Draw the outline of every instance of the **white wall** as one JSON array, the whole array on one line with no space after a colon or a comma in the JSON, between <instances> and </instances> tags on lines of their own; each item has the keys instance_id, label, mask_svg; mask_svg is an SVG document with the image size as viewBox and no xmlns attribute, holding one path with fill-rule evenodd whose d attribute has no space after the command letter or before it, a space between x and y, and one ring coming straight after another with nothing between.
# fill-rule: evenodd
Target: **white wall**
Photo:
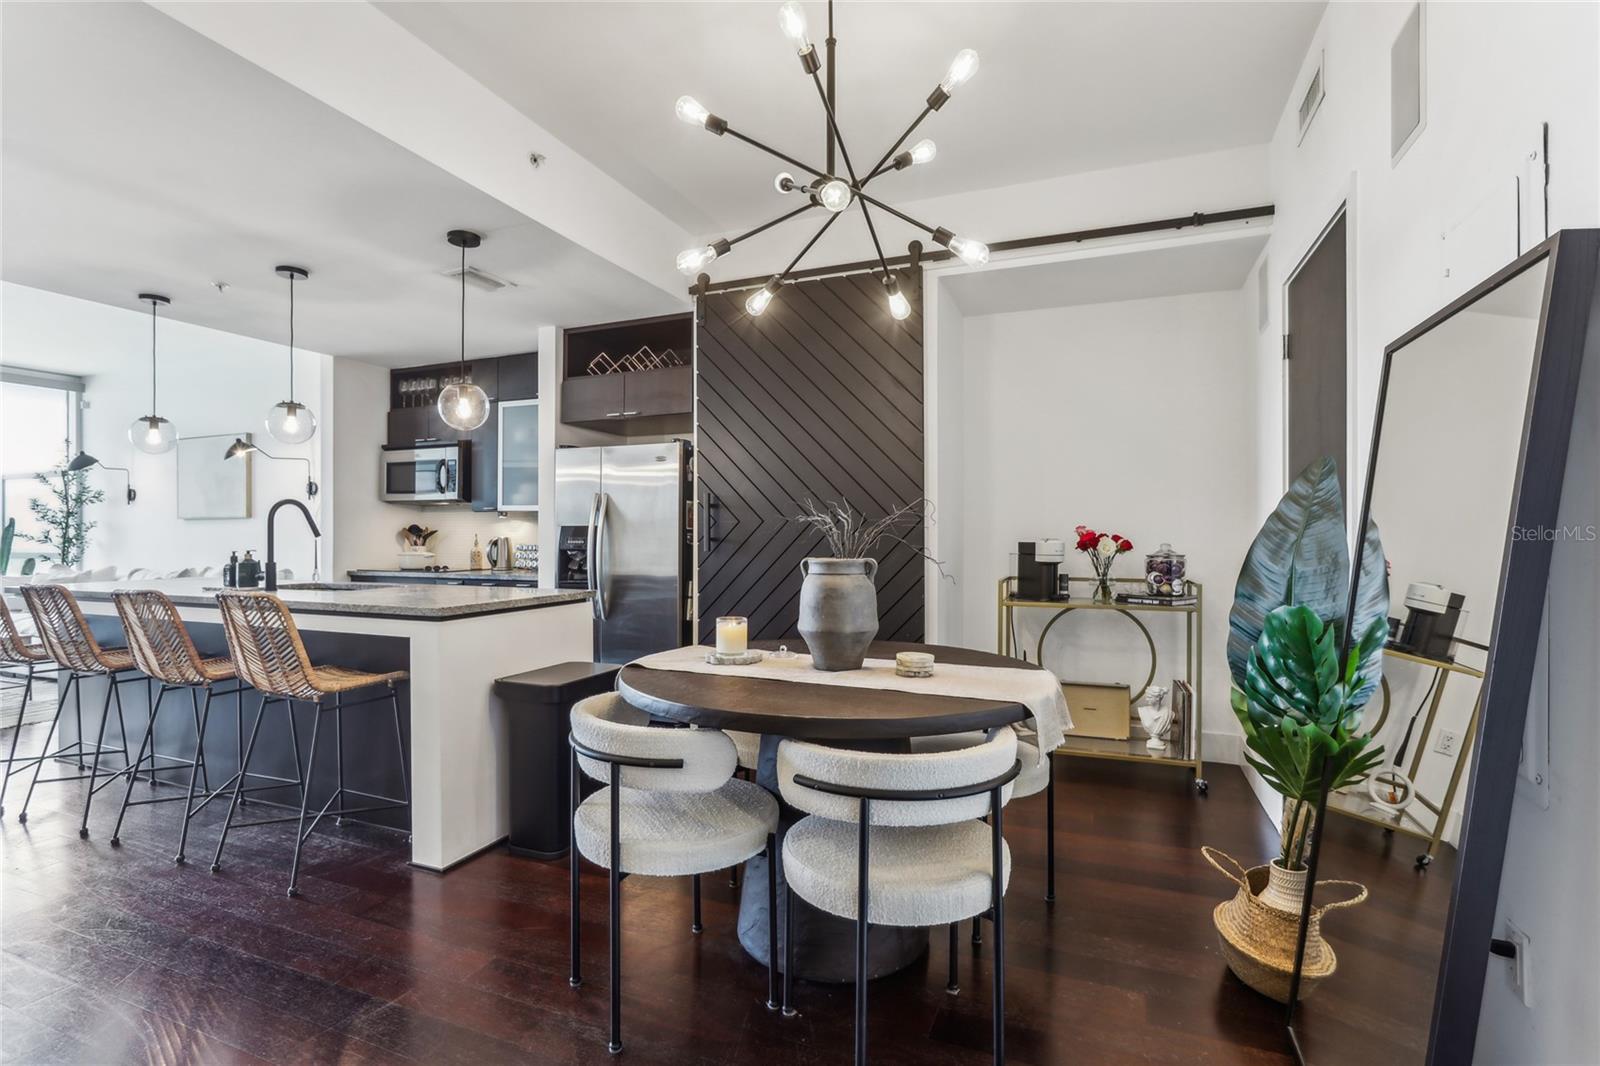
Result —
<instances>
[{"instance_id":1,"label":"white wall","mask_svg":"<svg viewBox=\"0 0 1600 1066\"><path fill-rule=\"evenodd\" d=\"M130 505L123 502L123 475L95 469L89 482L106 491L106 501L90 509L98 527L91 532L85 566L147 567L162 570L225 563L230 550L252 548L264 559L266 509L284 496L304 500L305 465L254 457L252 518L232 520L179 520L176 511L176 451L152 457L132 448L126 430L134 418L150 413L150 320L130 294L130 307L113 307L8 283L4 285L3 355L6 364L81 375L87 379L82 448L108 465L129 467L138 498ZM287 395L287 360L284 346L163 318L158 325L159 413L173 421L182 437L219 435L213 443L220 457L234 435L251 432L258 444L277 455L307 457L321 478L320 441L328 431L322 385L327 357L313 352L296 352L296 398L308 404L321 421L317 436L302 446L281 445L267 436L263 421L270 406ZM312 562L311 538L294 516L285 515L279 547L280 564L309 577ZM320 523L325 518L326 495L309 504Z\"/></svg>"},{"instance_id":2,"label":"white wall","mask_svg":"<svg viewBox=\"0 0 1600 1066\"><path fill-rule=\"evenodd\" d=\"M939 454L947 457L949 441L964 439L957 468L943 473L960 481L960 511L944 514L944 539L959 522L957 537L940 541L940 550L955 562L960 584L942 594L955 603L958 628L943 639L989 649L996 640L995 587L1012 568L1017 541L1052 536L1069 539L1078 523L1118 532L1134 541L1135 550L1116 564L1118 576L1142 577L1144 553L1166 540L1188 555L1189 573L1208 587L1203 625L1205 726L1211 758L1232 759L1237 755L1239 730L1229 709L1225 645L1232 584L1254 529L1253 345L1243 293L1225 291L969 317L960 344L959 415L943 407ZM1121 617L1094 615L1064 619L1047 645L1045 663L1068 680L1142 682L1150 664L1139 635ZM1176 618L1148 618L1162 657L1155 683L1166 685L1183 671L1183 629ZM1032 655L1044 612L1018 612L1019 644ZM1070 551L1066 572L1087 577L1093 573L1079 554ZM940 383L949 372L941 315Z\"/></svg>"}]
</instances>

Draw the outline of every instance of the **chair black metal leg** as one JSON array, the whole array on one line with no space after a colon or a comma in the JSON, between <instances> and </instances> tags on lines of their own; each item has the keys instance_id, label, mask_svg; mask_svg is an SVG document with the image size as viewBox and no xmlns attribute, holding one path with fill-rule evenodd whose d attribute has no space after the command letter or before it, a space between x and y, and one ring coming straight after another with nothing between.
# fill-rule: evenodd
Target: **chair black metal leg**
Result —
<instances>
[{"instance_id":1,"label":"chair black metal leg","mask_svg":"<svg viewBox=\"0 0 1600 1066\"><path fill-rule=\"evenodd\" d=\"M85 797L79 833L80 839L89 837L88 819L96 789L101 749L104 742L104 736L112 698L116 691L116 680L114 674L107 674L108 690L103 706L101 721L93 756L89 789ZM81 756L81 735L79 740Z\"/></svg>"},{"instance_id":2,"label":"chair black metal leg","mask_svg":"<svg viewBox=\"0 0 1600 1066\"><path fill-rule=\"evenodd\" d=\"M780 1008L778 981L778 953L779 949L778 926L777 882L779 877L779 861L775 835L769 834L767 841L768 875L767 895L768 915L768 993L766 1005L769 1010L776 1010Z\"/></svg>"},{"instance_id":3,"label":"chair black metal leg","mask_svg":"<svg viewBox=\"0 0 1600 1066\"><path fill-rule=\"evenodd\" d=\"M854 1059L856 1066L866 1066L868 1033L867 1026L867 964L869 901L868 897L870 834L870 800L864 796L860 800L858 830L858 875L855 972L855 1040Z\"/></svg>"},{"instance_id":4,"label":"chair black metal leg","mask_svg":"<svg viewBox=\"0 0 1600 1066\"><path fill-rule=\"evenodd\" d=\"M390 697L400 761L400 767L402 783L402 795L409 808L409 765L404 735L401 724L400 712L397 692L391 683L390 690Z\"/></svg>"},{"instance_id":5,"label":"chair black metal leg","mask_svg":"<svg viewBox=\"0 0 1600 1066\"><path fill-rule=\"evenodd\" d=\"M691 875L692 885L693 911L691 927L691 932L697 935L703 932L702 913L701 882L699 874Z\"/></svg>"},{"instance_id":6,"label":"chair black metal leg","mask_svg":"<svg viewBox=\"0 0 1600 1066\"><path fill-rule=\"evenodd\" d=\"M4 796L12 771L19 737L22 731L22 724L25 719L28 704L32 691L34 667L30 662L27 668L27 680L16 727L13 731L9 754L6 760L4 774L0 778L0 818L4 813Z\"/></svg>"},{"instance_id":7,"label":"chair black metal leg","mask_svg":"<svg viewBox=\"0 0 1600 1066\"><path fill-rule=\"evenodd\" d=\"M996 1066L1003 1066L1005 1055L1004 1005L1005 963L1004 886L1002 819L1002 798L1000 788L991 791L992 910L994 925L993 966L993 1061Z\"/></svg>"},{"instance_id":8,"label":"chair black metal leg","mask_svg":"<svg viewBox=\"0 0 1600 1066\"><path fill-rule=\"evenodd\" d=\"M620 908L621 860L620 837L620 766L613 764L610 768L610 861L609 865L610 987L610 1040L607 1048L613 1055L622 1051L621 1031L621 999L620 995L621 943Z\"/></svg>"},{"instance_id":9,"label":"chair black metal leg","mask_svg":"<svg viewBox=\"0 0 1600 1066\"><path fill-rule=\"evenodd\" d=\"M570 965L569 985L575 988L581 986L580 935L580 860L576 830L576 816L581 795L577 754L574 749L571 754L570 778L571 810L569 845L570 900L569 905L570 936L569 943Z\"/></svg>"},{"instance_id":10,"label":"chair black metal leg","mask_svg":"<svg viewBox=\"0 0 1600 1066\"><path fill-rule=\"evenodd\" d=\"M297 837L292 862L287 895L292 898L299 895L297 883L300 860L304 841L306 836L305 823L320 729L320 723L323 713L320 704L314 704L313 733L307 764L302 778L301 793L301 804L297 828ZM291 702L290 709L291 721L293 713L293 706Z\"/></svg>"},{"instance_id":11,"label":"chair black metal leg","mask_svg":"<svg viewBox=\"0 0 1600 1066\"><path fill-rule=\"evenodd\" d=\"M284 702L289 724L296 780L303 804L307 796L309 772L302 774L297 725L295 717L295 701L286 699Z\"/></svg>"},{"instance_id":12,"label":"chair black metal leg","mask_svg":"<svg viewBox=\"0 0 1600 1066\"><path fill-rule=\"evenodd\" d=\"M263 696L258 706L249 739L241 754L239 768L227 814L210 869L213 874L221 870L220 862L226 841L236 810L240 803L242 790L247 774L247 770L268 698Z\"/></svg>"},{"instance_id":13,"label":"chair black metal leg","mask_svg":"<svg viewBox=\"0 0 1600 1066\"><path fill-rule=\"evenodd\" d=\"M343 798L344 786L344 771L342 755L342 695L335 692L334 718L335 724L336 790L333 802L335 810L343 809L344 804ZM335 816L335 826L343 826L345 822L343 816Z\"/></svg>"},{"instance_id":14,"label":"chair black metal leg","mask_svg":"<svg viewBox=\"0 0 1600 1066\"><path fill-rule=\"evenodd\" d=\"M204 740L212 697L212 690L208 685L203 707L197 722L195 747L177 852L174 858L175 864L182 865L186 862L185 852L188 829L193 815L193 804L196 780L203 762ZM209 796L209 782L206 781L206 791Z\"/></svg>"},{"instance_id":15,"label":"chair black metal leg","mask_svg":"<svg viewBox=\"0 0 1600 1066\"><path fill-rule=\"evenodd\" d=\"M27 810L42 767L50 750L50 745L56 733L66 702L66 689L76 689L75 683L78 676L75 672L69 676L66 688L59 695L57 711L50 724L43 747L38 758L34 764L34 770L18 821L24 825L27 821ZM79 752L81 757L81 733L79 739Z\"/></svg>"},{"instance_id":16,"label":"chair black metal leg","mask_svg":"<svg viewBox=\"0 0 1600 1066\"><path fill-rule=\"evenodd\" d=\"M153 733L161 703L168 691L168 687L164 682L150 707L147 727L142 738L132 770L129 774L123 799L109 843L114 847L120 847L120 829L126 814L134 784L138 776L137 769L144 761L146 750L150 748L150 761L153 774L156 761L153 748Z\"/></svg>"},{"instance_id":17,"label":"chair black metal leg","mask_svg":"<svg viewBox=\"0 0 1600 1066\"><path fill-rule=\"evenodd\" d=\"M949 939L948 975L946 992L951 995L959 994L958 973L959 960L958 947L958 940L959 922L951 922L948 929Z\"/></svg>"},{"instance_id":18,"label":"chair black metal leg","mask_svg":"<svg viewBox=\"0 0 1600 1066\"><path fill-rule=\"evenodd\" d=\"M1047 814L1047 888L1045 897L1046 903L1053 903L1055 899L1055 783L1053 755L1047 753L1045 757L1049 766L1049 774L1046 792Z\"/></svg>"},{"instance_id":19,"label":"chair black metal leg","mask_svg":"<svg viewBox=\"0 0 1600 1066\"><path fill-rule=\"evenodd\" d=\"M74 689L74 706L77 723L77 767L79 771L87 769L83 757L83 744L84 734L82 721L81 692L81 675L74 671L73 680L80 682Z\"/></svg>"},{"instance_id":20,"label":"chair black metal leg","mask_svg":"<svg viewBox=\"0 0 1600 1066\"><path fill-rule=\"evenodd\" d=\"M150 709L150 713L153 718L156 705L160 703L161 695L156 696L154 704L151 699L152 685L152 680L148 675L145 680L146 696L146 706ZM149 784L153 787L157 784L156 769L156 761L152 746L152 756L149 771ZM138 776L136 770L130 777ZM142 761L143 755L141 748L140 761ZM164 692L166 687L163 682L162 688ZM127 740L124 736L124 748Z\"/></svg>"},{"instance_id":21,"label":"chair black metal leg","mask_svg":"<svg viewBox=\"0 0 1600 1066\"><path fill-rule=\"evenodd\" d=\"M793 981L795 948L794 925L794 910L795 900L793 890L786 882L785 888L784 925L783 945L784 961L782 984L782 1012L785 1017L794 1017L798 1013L793 1006L792 985Z\"/></svg>"},{"instance_id":22,"label":"chair black metal leg","mask_svg":"<svg viewBox=\"0 0 1600 1066\"><path fill-rule=\"evenodd\" d=\"M975 946L982 944L982 933L981 928L982 916L977 916L972 919L971 943Z\"/></svg>"},{"instance_id":23,"label":"chair black metal leg","mask_svg":"<svg viewBox=\"0 0 1600 1066\"><path fill-rule=\"evenodd\" d=\"M739 875L740 867L736 865L730 868L728 882L730 889L737 889L739 885Z\"/></svg>"}]
</instances>

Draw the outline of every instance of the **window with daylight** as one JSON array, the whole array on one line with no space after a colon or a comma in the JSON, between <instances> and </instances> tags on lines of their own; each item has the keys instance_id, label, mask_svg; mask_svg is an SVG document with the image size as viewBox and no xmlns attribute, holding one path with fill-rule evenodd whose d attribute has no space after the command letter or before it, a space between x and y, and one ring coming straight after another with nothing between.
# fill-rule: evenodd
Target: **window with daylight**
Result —
<instances>
[{"instance_id":1,"label":"window with daylight","mask_svg":"<svg viewBox=\"0 0 1600 1066\"><path fill-rule=\"evenodd\" d=\"M25 384L8 377L0 383L0 526L15 518L16 528L10 571L17 572L29 556L45 559L53 558L53 552L36 539L40 531L29 502L45 490L36 479L36 474L50 470L77 453L79 436L82 386L79 380L65 377L57 383L41 375Z\"/></svg>"}]
</instances>

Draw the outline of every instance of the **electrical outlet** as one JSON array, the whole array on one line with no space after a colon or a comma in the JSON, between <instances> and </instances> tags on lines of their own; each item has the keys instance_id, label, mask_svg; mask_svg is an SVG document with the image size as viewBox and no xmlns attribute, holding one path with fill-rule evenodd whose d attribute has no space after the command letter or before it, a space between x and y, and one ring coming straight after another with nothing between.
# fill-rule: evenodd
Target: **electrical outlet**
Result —
<instances>
[{"instance_id":1,"label":"electrical outlet","mask_svg":"<svg viewBox=\"0 0 1600 1066\"><path fill-rule=\"evenodd\" d=\"M1460 734L1450 730L1439 730L1434 745L1434 751L1439 754L1452 757L1458 753L1460 738Z\"/></svg>"},{"instance_id":2,"label":"electrical outlet","mask_svg":"<svg viewBox=\"0 0 1600 1066\"><path fill-rule=\"evenodd\" d=\"M1525 1006L1529 1007L1533 1005L1531 990L1531 941L1528 935L1508 920L1506 924L1506 937L1516 948L1515 958L1507 961L1511 964L1511 979L1513 988Z\"/></svg>"}]
</instances>

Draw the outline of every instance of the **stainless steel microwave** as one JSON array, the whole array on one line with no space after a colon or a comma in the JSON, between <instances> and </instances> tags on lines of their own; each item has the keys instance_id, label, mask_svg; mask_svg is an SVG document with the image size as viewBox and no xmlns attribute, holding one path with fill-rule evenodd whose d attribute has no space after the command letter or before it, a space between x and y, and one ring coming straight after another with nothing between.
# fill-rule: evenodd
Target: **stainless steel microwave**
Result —
<instances>
[{"instance_id":1,"label":"stainless steel microwave","mask_svg":"<svg viewBox=\"0 0 1600 1066\"><path fill-rule=\"evenodd\" d=\"M381 455L380 478L380 498L388 502L435 503L465 502L470 499L470 481L467 468L467 442L450 442L405 448L385 448Z\"/></svg>"}]
</instances>

